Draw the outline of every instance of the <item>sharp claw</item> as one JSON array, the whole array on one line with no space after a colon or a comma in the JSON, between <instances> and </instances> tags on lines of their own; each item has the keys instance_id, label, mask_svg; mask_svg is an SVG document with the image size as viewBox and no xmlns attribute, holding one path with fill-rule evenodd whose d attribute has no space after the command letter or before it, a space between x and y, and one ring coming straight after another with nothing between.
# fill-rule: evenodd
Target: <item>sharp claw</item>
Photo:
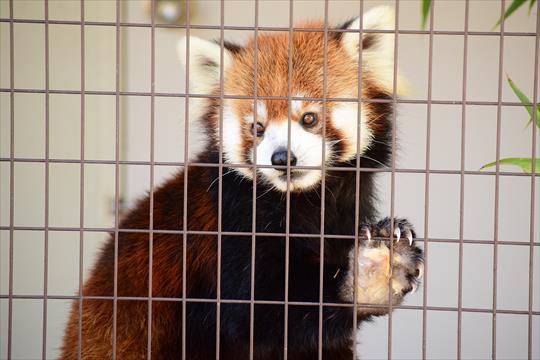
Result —
<instances>
[{"instance_id":1,"label":"sharp claw","mask_svg":"<svg viewBox=\"0 0 540 360\"><path fill-rule=\"evenodd\" d=\"M361 236L365 236L367 239L368 243L371 242L371 233L368 227L367 226L363 226L361 229Z\"/></svg>"},{"instance_id":2,"label":"sharp claw","mask_svg":"<svg viewBox=\"0 0 540 360\"><path fill-rule=\"evenodd\" d=\"M410 230L407 234L407 238L409 242L409 245L412 246L413 242L412 232L411 234Z\"/></svg>"},{"instance_id":3,"label":"sharp claw","mask_svg":"<svg viewBox=\"0 0 540 360\"><path fill-rule=\"evenodd\" d=\"M412 284L412 289L411 294L413 294L417 291L418 285L416 284Z\"/></svg>"},{"instance_id":4,"label":"sharp claw","mask_svg":"<svg viewBox=\"0 0 540 360\"><path fill-rule=\"evenodd\" d=\"M394 233L396 237L397 238L396 243L400 241L401 233L401 231L399 227L396 227L394 231Z\"/></svg>"},{"instance_id":5,"label":"sharp claw","mask_svg":"<svg viewBox=\"0 0 540 360\"><path fill-rule=\"evenodd\" d=\"M424 271L424 266L421 262L418 266L419 274L417 277L417 279L422 279Z\"/></svg>"}]
</instances>

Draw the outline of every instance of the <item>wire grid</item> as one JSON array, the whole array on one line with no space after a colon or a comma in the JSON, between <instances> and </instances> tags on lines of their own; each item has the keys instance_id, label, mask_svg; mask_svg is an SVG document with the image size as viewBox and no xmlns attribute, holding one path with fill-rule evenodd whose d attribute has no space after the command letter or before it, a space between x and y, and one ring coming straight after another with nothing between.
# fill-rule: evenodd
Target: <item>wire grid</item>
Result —
<instances>
[{"instance_id":1,"label":"wire grid","mask_svg":"<svg viewBox=\"0 0 540 360\"><path fill-rule=\"evenodd\" d=\"M116 0L116 21L85 21L84 0L80 0L80 21L49 20L49 0L44 0L44 20L15 19L13 13L13 0L9 0L9 18L0 18L0 23L9 23L10 53L10 87L0 91L10 94L10 157L0 160L10 164L9 226L0 226L0 230L9 230L9 295L0 295L1 299L8 299L7 356L12 356L13 299L43 299L42 358L46 358L47 330L47 303L48 299L79 300L78 354L81 358L82 320L82 300L113 300L113 333L112 340L113 358L116 357L117 300L146 300L148 305L147 356L152 357L152 301L180 302L185 314L187 303L216 303L216 359L219 355L220 304L250 304L250 332L249 357L253 359L254 308L256 304L284 305L284 355L287 359L288 321L288 306L319 306L319 358L322 359L323 317L323 306L352 307L355 313L358 306L380 308L381 305L329 303L323 301L324 239L354 239L354 250L357 255L360 242L357 225L354 235L329 235L324 233L325 171L356 171L356 195L360 190L360 172L391 173L390 216L393 217L395 208L395 177L397 173L415 173L425 175L424 237L416 240L424 243L424 255L428 258L429 243L457 243L452 239L432 238L428 237L430 182L430 174L451 174L460 175L458 307L427 306L427 293L429 274L427 261L425 265L422 306L393 305L389 301L388 330L388 358L392 357L392 309L406 309L422 311L422 358L426 360L427 310L457 312L457 358L461 358L462 342L462 312L492 314L492 358L497 358L497 314L517 314L528 315L528 359L533 357L532 318L540 313L533 310L533 254L540 243L535 243L535 185L536 131L532 131L532 174L500 171L501 125L501 106L524 106L523 102L502 102L504 38L508 36L523 37L535 37L535 60L533 100L530 104L534 109L538 102L538 74L540 39L540 16L536 22L536 32L506 32L504 26L505 0L501 1L501 20L500 31L492 32L469 31L469 0L465 0L464 31L434 31L435 5L430 8L429 29L425 31L399 29L399 0L395 3L396 15L395 30L369 30L361 28L365 3L360 0L360 30L332 29L328 27L328 0L324 1L324 29L297 28L293 26L293 0L289 0L289 27L259 26L259 0L255 0L254 26L225 26L224 21L224 0L220 0L220 25L194 25L189 23L190 1L185 1L186 25L158 24L155 18L155 0L151 0L151 23L120 22L120 0ZM366 103L425 104L427 108L426 151L425 169L396 168L395 155L396 114L392 114L392 153L391 166L376 169L361 167L359 157L354 168L339 168L328 166L294 166L299 169L319 169L322 173L321 212L321 234L290 234L290 191L287 183L286 202L286 233L260 233L256 231L256 211L257 189L253 186L252 232L222 232L221 216L223 167L253 168L253 183L257 182L257 168L276 167L257 165L255 150L253 165L241 164L222 164L223 149L220 140L218 165L187 161L189 121L185 121L184 162L155 162L155 97L176 97L185 99L185 119L189 119L189 98L218 98L222 104L225 99L254 99L254 121L257 121L257 100L287 100L289 104L288 123L288 145L291 140L291 100L323 101L323 118L327 101L354 102L358 104L357 134L360 139L361 104ZM329 32L354 32L361 38L363 33L390 33L395 35L393 90L392 99L366 99L361 96L362 72L362 48L359 49L358 98L331 98L326 96L327 40ZM213 300L186 297L186 281L182 285L182 298L152 297L153 235L162 233L183 235L183 279L186 278L187 235L217 235L217 298ZM80 26L81 53L81 90L50 90L49 85L49 24L58 24ZM323 98L292 97L292 32L324 32ZM526 243L499 240L498 228L499 216L499 185L501 176L523 176L531 178L530 229L530 242ZM289 74L287 96L258 96L257 91L257 36L259 31L286 31L289 35ZM467 75L468 39L470 35L499 36L498 101L467 101ZM465 171L466 108L471 105L493 105L497 107L496 171ZM529 246L529 276L528 311L499 309L497 305L497 275L498 245ZM80 117L80 160L49 158L49 94L79 94L81 102ZM44 24L45 33L45 89L14 88L14 23ZM254 96L231 96L223 93L224 30L249 30L255 33L254 54ZM220 95L196 94L189 92L189 35L191 29L219 30L221 50L220 61ZM14 98L16 93L45 93L45 158L15 158L14 143ZM452 35L464 36L462 101L432 100L433 35ZM494 241L464 239L463 229L464 209L464 175L483 175L495 177ZM289 239L296 236L320 239L319 302L288 301ZM178 28L186 30L186 55L185 93L159 93L155 91L155 28ZM429 36L427 100L397 99L398 40L400 34L419 34ZM122 27L151 28L151 92L120 91L120 31ZM116 45L115 91L86 91L85 86L85 29L87 25L115 27ZM13 293L13 254L14 234L16 230L44 231L44 282L43 295L17 295ZM79 232L79 294L75 296L48 295L48 243L50 231ZM120 232L149 233L149 285L147 297L118 296L118 237ZM49 165L55 163L80 164L80 227L49 227ZM83 252L85 231L114 233L114 296L88 296L83 294ZM218 167L218 231L196 231L187 229L188 166ZM119 165L150 166L150 215L149 229L123 229L119 227ZM461 104L461 158L459 171L430 169L432 105ZM45 218L43 227L14 226L14 165L24 163L45 163ZM120 96L150 96L150 161L132 161L120 160ZM115 211L113 228L84 227L84 173L86 164L107 164L115 166ZM85 95L115 96L115 157L114 161L85 159ZM493 308L463 307L462 297L463 273L463 244L493 244ZM286 250L284 301L255 300L255 243L258 235L285 238ZM250 236L252 240L250 300L221 299L221 240L226 235ZM179 230L153 230L154 166L179 166L184 169L183 228ZM186 318L182 316L182 359L186 358ZM355 261L354 274L354 299L357 291L358 270ZM219 112L220 135L223 127L223 111L221 106ZM357 195L355 210L356 223L359 217L359 203ZM291 168L290 164L278 168L285 169L289 181ZM353 316L354 334L356 339L357 317ZM540 1L536 9L540 14ZM326 130L323 120L323 137ZM322 159L326 158L323 146ZM357 349L353 348L355 358Z\"/></svg>"}]
</instances>

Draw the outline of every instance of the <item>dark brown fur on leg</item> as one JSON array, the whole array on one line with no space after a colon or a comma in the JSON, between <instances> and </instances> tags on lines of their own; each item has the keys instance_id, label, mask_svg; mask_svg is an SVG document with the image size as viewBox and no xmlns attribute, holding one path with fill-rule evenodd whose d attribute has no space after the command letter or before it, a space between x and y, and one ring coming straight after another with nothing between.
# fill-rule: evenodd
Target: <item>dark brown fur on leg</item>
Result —
<instances>
[{"instance_id":1,"label":"dark brown fur on leg","mask_svg":"<svg viewBox=\"0 0 540 360\"><path fill-rule=\"evenodd\" d=\"M79 326L82 326L81 353L82 359L104 359L112 357L113 328L113 299L83 299L81 323L79 319L79 301L74 302L64 337L61 359L77 359L79 350ZM148 233L120 232L118 238L118 270L117 293L119 297L148 297L149 239ZM182 298L182 236L177 234L154 233L152 297ZM135 300L121 300L117 301L116 338L116 355L120 358L147 358L148 303L147 299ZM152 354L157 358L165 358L172 353L181 353L179 342L181 338L180 330L175 334L170 330L181 329L181 302L152 300ZM177 176L154 194L154 230L182 230L183 176ZM200 283L213 284L215 280L215 273L209 265L215 263L215 239L210 236L195 236L187 242L196 249L187 253L189 267L187 288L189 295L190 288ZM101 254L83 288L83 296L113 296L114 262L114 237L111 236L102 250ZM200 230L216 230L210 195L202 190L190 190L190 197L196 205L188 207L195 222L204 224ZM120 226L121 229L149 229L149 199L143 199ZM205 170L192 170L198 178L207 176Z\"/></svg>"}]
</instances>

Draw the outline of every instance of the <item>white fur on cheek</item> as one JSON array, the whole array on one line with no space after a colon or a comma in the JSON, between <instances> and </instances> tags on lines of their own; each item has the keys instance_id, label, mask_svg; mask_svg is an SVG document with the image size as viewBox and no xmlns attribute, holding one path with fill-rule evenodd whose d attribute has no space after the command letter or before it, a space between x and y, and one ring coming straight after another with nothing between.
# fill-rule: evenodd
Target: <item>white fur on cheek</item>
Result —
<instances>
[{"instance_id":1,"label":"white fur on cheek","mask_svg":"<svg viewBox=\"0 0 540 360\"><path fill-rule=\"evenodd\" d=\"M358 127L357 129L358 117L358 105L355 103L339 103L334 108L332 115L332 122L335 128L339 130L343 135L346 142L343 153L339 157L340 160L345 161L352 159L356 155L358 147L357 139ZM365 111L361 111L360 128L360 153L362 154L371 143L373 135L372 131L368 126Z\"/></svg>"},{"instance_id":2,"label":"white fur on cheek","mask_svg":"<svg viewBox=\"0 0 540 360\"><path fill-rule=\"evenodd\" d=\"M245 159L242 158L241 151L241 142L242 134L240 121L229 107L225 105L223 113L223 150L225 161L231 164L245 164ZM234 169L246 177L251 178L253 173L247 168L240 168L236 167Z\"/></svg>"}]
</instances>

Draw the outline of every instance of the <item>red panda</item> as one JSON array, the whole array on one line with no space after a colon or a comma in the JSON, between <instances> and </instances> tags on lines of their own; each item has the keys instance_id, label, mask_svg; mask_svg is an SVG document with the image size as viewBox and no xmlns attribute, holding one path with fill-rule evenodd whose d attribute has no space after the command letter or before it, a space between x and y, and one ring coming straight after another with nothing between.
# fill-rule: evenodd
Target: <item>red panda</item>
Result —
<instances>
[{"instance_id":1,"label":"red panda","mask_svg":"<svg viewBox=\"0 0 540 360\"><path fill-rule=\"evenodd\" d=\"M187 223L184 223L184 171L157 189L151 199L143 198L121 223L117 245L111 236L84 285L82 304L75 302L64 336L62 359L98 359L112 358L114 333L117 358L146 358L149 342L153 359L181 358L184 352L187 359L248 359L251 350L255 359L283 359L285 351L289 359L316 359L320 343L324 359L353 358L353 325L388 312L388 301L398 305L407 293L415 289L422 274L422 252L415 244L413 226L403 219L376 221L373 172L360 172L360 194L356 194L356 161L359 156L363 167L377 167L388 164L391 154L393 108L390 101L362 102L358 137L358 102L316 101L320 98L354 98L358 96L359 50L362 46L362 98L392 100L393 80L393 34L365 33L361 41L358 32L299 31L292 34L292 72L289 85L289 33L261 34L257 40L257 77L254 83L254 39L243 46L227 44L223 50L218 44L193 37L180 43L181 58L186 59L185 47L189 43L190 94L213 94L212 98L194 98L190 103L191 123L205 130L206 142L195 162L215 165L209 167L190 165L187 171ZM364 29L392 29L394 13L384 6L367 12L362 20ZM113 305L116 249L118 254L116 317ZM356 223L362 240L355 255L354 238ZM341 29L360 29L358 18L345 24ZM324 254L321 260L321 222L324 227ZM321 221L321 191L325 191L324 217ZM148 230L152 223L153 245L151 253ZM355 219L355 200L359 200L359 219ZM254 289L254 309L250 307L252 280ZM321 165L334 169L325 171L323 190ZM217 166L221 153L223 164L222 177ZM255 180L257 195L254 214L253 189ZM322 23L309 23L305 27L322 28ZM394 241L392 258L390 262L390 241ZM148 272L150 253L152 257L152 273ZM258 234L252 242L252 224ZM369 305L358 305L355 315L352 302ZM261 99L254 102L254 88ZM253 163L259 166L254 179ZM320 296L325 304L320 313ZM219 226L224 235L216 236ZM322 339L318 334L322 322ZM355 282L354 268L359 272Z\"/></svg>"}]
</instances>

